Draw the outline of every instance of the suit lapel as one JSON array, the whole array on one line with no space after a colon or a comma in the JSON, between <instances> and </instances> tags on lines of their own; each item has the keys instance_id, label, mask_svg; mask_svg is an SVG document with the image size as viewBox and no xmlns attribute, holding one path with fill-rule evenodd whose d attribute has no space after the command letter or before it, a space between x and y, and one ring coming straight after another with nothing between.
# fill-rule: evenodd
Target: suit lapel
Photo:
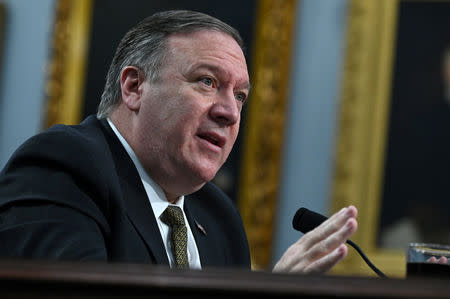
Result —
<instances>
[{"instance_id":1,"label":"suit lapel","mask_svg":"<svg viewBox=\"0 0 450 299\"><path fill-rule=\"evenodd\" d=\"M105 119L100 121L102 125L114 159L122 191L123 199L127 210L128 216L135 228L141 236L154 257L157 264L169 264L168 258L152 208L138 173L133 162Z\"/></svg>"},{"instance_id":2,"label":"suit lapel","mask_svg":"<svg viewBox=\"0 0 450 299\"><path fill-rule=\"evenodd\" d=\"M202 214L198 212L197 205L202 203L199 203L195 193L187 196L184 203L184 209L190 226L196 242L200 257L200 260L203 268L213 265L217 265L223 258L218 254L219 252L216 244L213 237L213 233L212 228L208 227L208 223L200 218Z\"/></svg>"}]
</instances>

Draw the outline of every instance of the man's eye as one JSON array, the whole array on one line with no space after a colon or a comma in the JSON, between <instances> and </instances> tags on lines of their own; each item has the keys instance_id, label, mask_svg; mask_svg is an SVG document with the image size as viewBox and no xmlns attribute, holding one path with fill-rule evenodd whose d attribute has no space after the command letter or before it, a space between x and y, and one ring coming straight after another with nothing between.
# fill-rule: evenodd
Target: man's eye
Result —
<instances>
[{"instance_id":1,"label":"man's eye","mask_svg":"<svg viewBox=\"0 0 450 299\"><path fill-rule=\"evenodd\" d=\"M235 96L236 100L240 101L241 102L245 102L246 98L246 95L243 93L237 93Z\"/></svg>"},{"instance_id":2,"label":"man's eye","mask_svg":"<svg viewBox=\"0 0 450 299\"><path fill-rule=\"evenodd\" d=\"M200 79L201 82L208 86L212 86L213 84L213 80L211 78L207 77L204 77Z\"/></svg>"}]
</instances>

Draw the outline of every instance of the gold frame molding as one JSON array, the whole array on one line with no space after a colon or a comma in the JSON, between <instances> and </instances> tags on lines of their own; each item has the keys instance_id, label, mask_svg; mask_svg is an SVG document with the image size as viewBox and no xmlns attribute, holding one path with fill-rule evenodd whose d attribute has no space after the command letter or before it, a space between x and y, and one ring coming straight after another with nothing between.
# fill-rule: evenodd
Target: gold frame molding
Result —
<instances>
[{"instance_id":1,"label":"gold frame molding","mask_svg":"<svg viewBox=\"0 0 450 299\"><path fill-rule=\"evenodd\" d=\"M398 13L399 0L351 0L347 38L347 53L345 62L343 87L341 97L341 104L332 207L334 211L351 204L359 208L358 220L360 226L352 239L361 246L374 264L390 277L404 277L406 271L405 253L400 250L389 250L376 247L376 238L381 201L380 196L381 191L389 115L389 107ZM334 268L332 273L338 274L375 276L374 272L364 263L354 250L349 250L349 256Z\"/></svg>"},{"instance_id":2,"label":"gold frame molding","mask_svg":"<svg viewBox=\"0 0 450 299\"><path fill-rule=\"evenodd\" d=\"M238 201L239 207L245 226L249 242L253 269L265 269L269 264L271 259L272 237L273 230L280 169L281 151L283 143L283 137L285 114L287 103L287 94L293 30L295 17L295 8L298 1L292 0L260 0L258 6L255 37L252 56L253 68L251 72L252 90L246 117L247 122L242 153L242 164L240 186Z\"/></svg>"},{"instance_id":3,"label":"gold frame molding","mask_svg":"<svg viewBox=\"0 0 450 299\"><path fill-rule=\"evenodd\" d=\"M52 54L49 62L48 73L48 77L46 90L47 96L47 107L44 127L48 127L57 123L72 124L79 123L81 116L81 110L83 99L84 83L90 28L92 20L93 0L58 0L56 3L55 18L53 32Z\"/></svg>"}]
</instances>

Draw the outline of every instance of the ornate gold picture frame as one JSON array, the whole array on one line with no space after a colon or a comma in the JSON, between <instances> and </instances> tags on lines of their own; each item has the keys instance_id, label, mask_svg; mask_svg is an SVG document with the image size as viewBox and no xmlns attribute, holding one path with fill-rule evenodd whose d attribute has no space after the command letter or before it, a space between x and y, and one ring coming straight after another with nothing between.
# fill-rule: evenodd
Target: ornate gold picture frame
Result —
<instances>
[{"instance_id":1,"label":"ornate gold picture frame","mask_svg":"<svg viewBox=\"0 0 450 299\"><path fill-rule=\"evenodd\" d=\"M278 188L286 111L292 41L297 1L293 0L260 0L257 12L256 29L252 56L253 62L253 69L251 73L252 88L248 110L246 115L247 125L244 131L244 145L242 151L241 177L239 195L239 207L247 233L252 260L252 267L257 270L264 269L270 264L276 202Z\"/></svg>"},{"instance_id":2,"label":"ornate gold picture frame","mask_svg":"<svg viewBox=\"0 0 450 299\"><path fill-rule=\"evenodd\" d=\"M81 118L81 111L85 81L85 70L87 62L87 57L90 29L92 18L92 14L93 0L59 0L55 2L55 17L53 31L53 37L51 58L48 65L48 76L46 89L47 97L46 115L44 127L46 128L58 123L71 124L76 124L80 122Z\"/></svg>"},{"instance_id":3,"label":"ornate gold picture frame","mask_svg":"<svg viewBox=\"0 0 450 299\"><path fill-rule=\"evenodd\" d=\"M333 212L344 206L355 205L359 211L358 218L359 228L352 239L363 249L375 265L388 275L404 276L405 261L403 252L387 252L376 247L376 228L379 211L381 182L386 141L386 132L388 125L388 117L389 97L391 88L392 68L398 1L386 0L375 0L363 1L353 0L350 5L347 38L347 53L345 61L337 148L333 197ZM349 250L349 256L334 268L333 273L353 275L372 275L371 271L353 250Z\"/></svg>"}]
</instances>

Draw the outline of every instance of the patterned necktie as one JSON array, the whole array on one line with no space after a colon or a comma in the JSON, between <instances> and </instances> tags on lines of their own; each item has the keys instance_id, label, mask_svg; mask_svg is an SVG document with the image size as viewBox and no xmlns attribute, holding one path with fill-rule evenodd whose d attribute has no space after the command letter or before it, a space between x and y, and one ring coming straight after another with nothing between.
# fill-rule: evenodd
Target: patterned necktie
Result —
<instances>
[{"instance_id":1,"label":"patterned necktie","mask_svg":"<svg viewBox=\"0 0 450 299\"><path fill-rule=\"evenodd\" d=\"M189 268L189 264L187 256L187 229L184 220L183 214L181 209L177 206L171 206L170 204L160 217L161 220L169 226L171 227L171 239L172 251L174 258L176 267L181 269L185 268Z\"/></svg>"}]
</instances>

